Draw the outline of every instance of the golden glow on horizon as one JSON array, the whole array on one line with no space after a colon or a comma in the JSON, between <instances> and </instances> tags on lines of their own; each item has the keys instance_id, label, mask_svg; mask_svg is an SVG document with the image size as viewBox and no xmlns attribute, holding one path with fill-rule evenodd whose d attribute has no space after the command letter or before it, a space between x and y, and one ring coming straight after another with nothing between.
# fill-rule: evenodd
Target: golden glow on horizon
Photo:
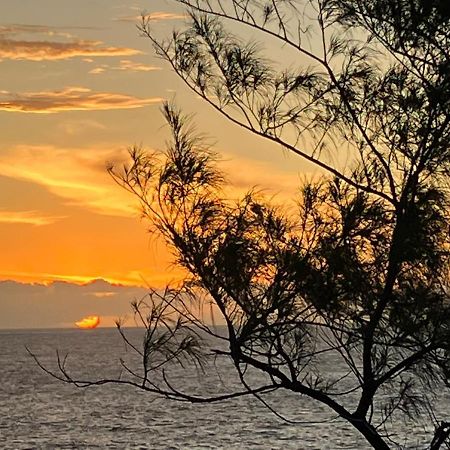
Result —
<instances>
[{"instance_id":1,"label":"golden glow on horizon","mask_svg":"<svg viewBox=\"0 0 450 450\"><path fill-rule=\"evenodd\" d=\"M0 280L11 280L26 283L36 283L45 285L49 285L58 281L72 283L78 285L83 285L88 284L100 279L114 285L133 286L145 287L149 285L149 283L145 282L143 276L139 276L134 274L127 278L117 278L105 276L83 276L79 275L57 274L29 272L0 271Z\"/></svg>"},{"instance_id":2,"label":"golden glow on horizon","mask_svg":"<svg viewBox=\"0 0 450 450\"><path fill-rule=\"evenodd\" d=\"M95 315L91 316L88 316L84 318L79 321L75 322L75 324L78 328L85 329L91 329L95 328L99 325L100 321L100 317Z\"/></svg>"},{"instance_id":3,"label":"golden glow on horizon","mask_svg":"<svg viewBox=\"0 0 450 450\"><path fill-rule=\"evenodd\" d=\"M9 280L29 284L41 284L49 286L55 282L65 282L80 285L85 285L98 280L102 280L114 285L149 288L163 288L169 283L175 283L184 278L185 273L181 268L173 267L166 271L168 262L161 259L161 265L160 270L124 273L123 276L107 276L109 274L88 276L64 274L55 274L38 272L32 271L28 272L10 271L0 271L0 281ZM107 297L108 295L101 294L97 297Z\"/></svg>"}]
</instances>

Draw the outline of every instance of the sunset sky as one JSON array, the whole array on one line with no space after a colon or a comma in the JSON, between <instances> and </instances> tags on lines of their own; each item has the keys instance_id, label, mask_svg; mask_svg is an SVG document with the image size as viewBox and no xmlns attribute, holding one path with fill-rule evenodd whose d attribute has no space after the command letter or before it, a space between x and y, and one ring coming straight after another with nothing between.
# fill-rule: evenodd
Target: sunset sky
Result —
<instances>
[{"instance_id":1,"label":"sunset sky","mask_svg":"<svg viewBox=\"0 0 450 450\"><path fill-rule=\"evenodd\" d=\"M108 162L124 162L127 147L137 144L149 149L162 149L168 136L159 108L163 99L175 100L187 113L195 113L198 129L210 135L223 159L222 168L229 173L234 187L241 192L256 185L282 198L293 194L307 168L301 161L235 128L188 91L164 62L156 58L148 40L140 36L136 26L140 12L151 13L154 25L162 34L183 26L183 11L173 1L145 0L127 2L115 0L81 0L74 2L55 0L0 1L0 281L0 328L59 326L69 326L82 316L95 314L109 316L101 325L112 325L112 316L123 314L127 303L145 285L160 287L180 275L170 265L170 258L162 244L148 233L133 198L114 184L105 169ZM86 302L86 291L90 292L92 303ZM99 284L91 283L97 279L106 280Z\"/></svg>"}]
</instances>

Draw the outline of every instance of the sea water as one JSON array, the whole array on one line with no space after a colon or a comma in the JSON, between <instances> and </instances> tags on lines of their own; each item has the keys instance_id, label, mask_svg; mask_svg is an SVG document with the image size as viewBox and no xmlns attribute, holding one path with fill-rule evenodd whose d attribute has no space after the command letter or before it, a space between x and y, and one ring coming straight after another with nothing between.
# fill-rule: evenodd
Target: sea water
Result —
<instances>
[{"instance_id":1,"label":"sea water","mask_svg":"<svg viewBox=\"0 0 450 450\"><path fill-rule=\"evenodd\" d=\"M56 349L62 357L68 352L67 369L76 377L87 380L124 377L124 370L120 363L121 358L126 361L134 359L115 329L97 329L92 330L54 330L0 331L0 448L9 449L259 449L366 449L367 445L352 428L327 408L304 397L288 392L278 391L268 397L269 403L281 414L295 423L280 420L255 398L248 397L211 404L197 404L181 403L157 397L129 386L105 385L87 388L78 388L52 378L39 368L27 352L27 346L46 367L56 370ZM174 366L169 374L171 381L181 390L201 395L235 389L239 386L233 367L226 363L215 364L204 373ZM409 438L402 448L424 448L424 443L430 440L429 429L401 422L397 424L399 434ZM142 330L132 329L127 332L135 343L142 339ZM336 361L330 361L326 370L340 372ZM440 408L442 414L450 403L446 401Z\"/></svg>"}]
</instances>

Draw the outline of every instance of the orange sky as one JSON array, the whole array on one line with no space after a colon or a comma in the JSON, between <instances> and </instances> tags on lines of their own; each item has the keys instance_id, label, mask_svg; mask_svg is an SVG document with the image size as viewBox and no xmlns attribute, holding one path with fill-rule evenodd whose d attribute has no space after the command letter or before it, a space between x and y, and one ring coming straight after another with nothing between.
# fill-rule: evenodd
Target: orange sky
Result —
<instances>
[{"instance_id":1,"label":"orange sky","mask_svg":"<svg viewBox=\"0 0 450 450\"><path fill-rule=\"evenodd\" d=\"M280 150L237 129L220 117L186 89L165 64L154 56L148 40L140 37L135 25L140 12L146 10L152 14L155 24L163 33L183 25L183 13L174 2L155 0L92 2L85 0L72 3L41 0L37 9L34 0L0 3L0 68L2 75L0 96L0 280L47 284L56 280L81 283L100 278L122 284L160 286L180 276L169 264L170 258L162 244L146 233L146 224L140 220L134 199L112 182L105 169L107 163L124 161L127 147L137 144L150 149L162 148L167 137L159 107L163 99L174 99L188 113L196 112L198 130L211 134L224 161L222 167L229 173L235 189L242 192L257 185L282 199L293 195L300 180L300 173L311 169L294 157L289 157ZM0 314L4 313L0 294Z\"/></svg>"}]
</instances>

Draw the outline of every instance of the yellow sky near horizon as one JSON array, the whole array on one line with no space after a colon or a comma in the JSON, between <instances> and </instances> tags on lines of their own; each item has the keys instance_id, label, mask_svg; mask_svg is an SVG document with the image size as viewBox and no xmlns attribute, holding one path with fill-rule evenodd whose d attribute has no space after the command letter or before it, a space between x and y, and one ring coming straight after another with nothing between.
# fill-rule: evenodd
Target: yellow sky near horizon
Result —
<instances>
[{"instance_id":1,"label":"yellow sky near horizon","mask_svg":"<svg viewBox=\"0 0 450 450\"><path fill-rule=\"evenodd\" d=\"M71 5L51 0L40 0L38 9L34 0L0 3L0 69L3 77L0 86L0 280L11 280L29 283L48 283L59 280L80 284L99 278L115 283L159 287L182 276L171 263L171 256L163 244L147 232L147 226L140 216L136 201L112 181L105 168L108 163L123 163L127 157L127 148L136 144L151 149L162 149L168 136L159 107L164 99L174 100L188 113L196 113L197 129L211 136L222 159L220 166L229 176L232 188L227 192L235 197L255 186L284 203L294 196L303 173L311 168L297 158L288 156L277 147L251 136L227 122L190 92L163 61L156 58L148 41L140 36L135 26L141 11L147 11L164 34L182 25L185 15L175 2L159 0L140 0L125 4L116 0L103 0L94 3L83 0Z\"/></svg>"}]
</instances>

